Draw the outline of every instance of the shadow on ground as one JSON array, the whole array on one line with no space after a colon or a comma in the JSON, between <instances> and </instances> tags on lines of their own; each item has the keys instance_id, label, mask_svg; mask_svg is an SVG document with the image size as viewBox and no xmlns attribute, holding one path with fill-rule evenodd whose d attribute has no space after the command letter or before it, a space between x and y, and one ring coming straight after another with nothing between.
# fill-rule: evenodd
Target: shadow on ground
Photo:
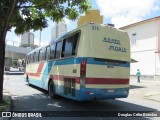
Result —
<instances>
[{"instance_id":1,"label":"shadow on ground","mask_svg":"<svg viewBox=\"0 0 160 120\"><path fill-rule=\"evenodd\" d=\"M147 88L143 86L130 85L130 89L136 89L143 88Z\"/></svg>"},{"instance_id":2,"label":"shadow on ground","mask_svg":"<svg viewBox=\"0 0 160 120\"><path fill-rule=\"evenodd\" d=\"M82 120L86 120L90 119L95 120L102 120L109 119L118 120L122 119L129 120L135 120L133 119L140 120L148 120L148 118L136 117L128 117L130 118L122 117L113 117L115 118L105 117L108 115L114 115L122 112L133 112L131 111L137 112L141 111L139 112L157 111L158 110L147 107L127 102L119 100L112 100L92 101L86 101L80 102L68 99L62 97L58 97L58 99L52 99L48 96L48 92L32 85L30 87L41 92L40 94L35 94L24 96L12 96L12 101L13 105L12 107L12 111L18 111L41 112L44 117L45 115L45 118L37 118L40 120L51 120L54 116L54 120L73 120L77 119ZM28 118L13 118L13 120L25 120ZM131 89L142 88L139 86L131 86ZM34 120L34 118L30 118L30 120Z\"/></svg>"}]
</instances>

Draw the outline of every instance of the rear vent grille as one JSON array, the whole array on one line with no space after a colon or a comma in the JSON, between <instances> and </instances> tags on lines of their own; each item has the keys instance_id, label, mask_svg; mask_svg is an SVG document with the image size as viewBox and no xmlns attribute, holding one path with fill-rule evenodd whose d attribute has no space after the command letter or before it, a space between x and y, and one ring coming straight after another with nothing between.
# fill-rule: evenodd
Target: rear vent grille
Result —
<instances>
[{"instance_id":1,"label":"rear vent grille","mask_svg":"<svg viewBox=\"0 0 160 120\"><path fill-rule=\"evenodd\" d=\"M95 61L104 62L112 64L126 64L126 61L113 60L109 59L104 59L98 58L94 58Z\"/></svg>"}]
</instances>

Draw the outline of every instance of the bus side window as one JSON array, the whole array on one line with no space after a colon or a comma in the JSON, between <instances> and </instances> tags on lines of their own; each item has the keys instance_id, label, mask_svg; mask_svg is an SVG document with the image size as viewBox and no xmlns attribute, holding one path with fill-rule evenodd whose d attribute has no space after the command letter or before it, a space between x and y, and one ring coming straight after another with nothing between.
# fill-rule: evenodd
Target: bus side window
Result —
<instances>
[{"instance_id":1,"label":"bus side window","mask_svg":"<svg viewBox=\"0 0 160 120\"><path fill-rule=\"evenodd\" d=\"M29 54L27 57L27 64L31 63L30 62L29 60L30 60Z\"/></svg>"},{"instance_id":2,"label":"bus side window","mask_svg":"<svg viewBox=\"0 0 160 120\"><path fill-rule=\"evenodd\" d=\"M54 43L51 47L50 52L50 59L54 59L55 55L55 45Z\"/></svg>"},{"instance_id":3,"label":"bus side window","mask_svg":"<svg viewBox=\"0 0 160 120\"><path fill-rule=\"evenodd\" d=\"M46 49L46 60L49 60L50 56L50 46L47 46Z\"/></svg>"},{"instance_id":4,"label":"bus side window","mask_svg":"<svg viewBox=\"0 0 160 120\"><path fill-rule=\"evenodd\" d=\"M32 54L30 54L30 63L32 63Z\"/></svg>"},{"instance_id":5,"label":"bus side window","mask_svg":"<svg viewBox=\"0 0 160 120\"><path fill-rule=\"evenodd\" d=\"M26 59L28 65L29 61L29 56L27 56L27 61Z\"/></svg>"},{"instance_id":6,"label":"bus side window","mask_svg":"<svg viewBox=\"0 0 160 120\"><path fill-rule=\"evenodd\" d=\"M36 62L40 61L39 60L39 51L36 52L36 56L35 59L36 57Z\"/></svg>"},{"instance_id":7,"label":"bus side window","mask_svg":"<svg viewBox=\"0 0 160 120\"><path fill-rule=\"evenodd\" d=\"M32 64L34 61L34 54L32 52Z\"/></svg>"},{"instance_id":8,"label":"bus side window","mask_svg":"<svg viewBox=\"0 0 160 120\"><path fill-rule=\"evenodd\" d=\"M60 58L61 51L62 45L62 41L56 43L56 48L55 57L56 59Z\"/></svg>"},{"instance_id":9,"label":"bus side window","mask_svg":"<svg viewBox=\"0 0 160 120\"><path fill-rule=\"evenodd\" d=\"M33 62L36 62L36 52L34 52L33 57Z\"/></svg>"},{"instance_id":10,"label":"bus side window","mask_svg":"<svg viewBox=\"0 0 160 120\"><path fill-rule=\"evenodd\" d=\"M42 51L43 53L42 48L39 52L39 61L42 61Z\"/></svg>"},{"instance_id":11,"label":"bus side window","mask_svg":"<svg viewBox=\"0 0 160 120\"><path fill-rule=\"evenodd\" d=\"M28 54L25 59L26 64L28 64Z\"/></svg>"},{"instance_id":12,"label":"bus side window","mask_svg":"<svg viewBox=\"0 0 160 120\"><path fill-rule=\"evenodd\" d=\"M73 48L72 55L75 55L76 53L77 42L79 39L79 34L81 33L76 33L74 36Z\"/></svg>"},{"instance_id":13,"label":"bus side window","mask_svg":"<svg viewBox=\"0 0 160 120\"><path fill-rule=\"evenodd\" d=\"M42 60L46 60L46 48L43 48L42 51Z\"/></svg>"},{"instance_id":14,"label":"bus side window","mask_svg":"<svg viewBox=\"0 0 160 120\"><path fill-rule=\"evenodd\" d=\"M64 53L63 51L64 57L68 57L72 56L73 40L74 40L73 36L70 36L70 37L64 40L64 49L63 47Z\"/></svg>"},{"instance_id":15,"label":"bus side window","mask_svg":"<svg viewBox=\"0 0 160 120\"><path fill-rule=\"evenodd\" d=\"M66 39L63 40L62 48L61 57L64 57L65 52L64 51L65 49Z\"/></svg>"},{"instance_id":16,"label":"bus side window","mask_svg":"<svg viewBox=\"0 0 160 120\"><path fill-rule=\"evenodd\" d=\"M32 63L32 54L30 54L30 63Z\"/></svg>"}]
</instances>

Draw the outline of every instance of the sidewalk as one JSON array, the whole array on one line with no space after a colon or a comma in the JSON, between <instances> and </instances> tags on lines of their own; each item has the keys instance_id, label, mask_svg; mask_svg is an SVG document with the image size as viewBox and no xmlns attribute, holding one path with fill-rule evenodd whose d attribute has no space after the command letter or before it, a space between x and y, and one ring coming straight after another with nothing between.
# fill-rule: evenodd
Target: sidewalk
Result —
<instances>
[{"instance_id":1,"label":"sidewalk","mask_svg":"<svg viewBox=\"0 0 160 120\"><path fill-rule=\"evenodd\" d=\"M131 77L130 80L130 93L138 94L138 95L142 96L146 99L152 100L155 101L160 102L160 80L151 80L153 79L148 80L144 80L144 79L140 81L142 82L138 83L136 78L135 77Z\"/></svg>"}]
</instances>

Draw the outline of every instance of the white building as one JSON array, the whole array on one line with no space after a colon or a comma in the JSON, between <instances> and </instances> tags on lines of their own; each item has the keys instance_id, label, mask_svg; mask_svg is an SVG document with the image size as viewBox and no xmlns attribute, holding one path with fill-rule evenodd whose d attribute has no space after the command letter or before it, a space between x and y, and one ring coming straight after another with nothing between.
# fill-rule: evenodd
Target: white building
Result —
<instances>
[{"instance_id":1,"label":"white building","mask_svg":"<svg viewBox=\"0 0 160 120\"><path fill-rule=\"evenodd\" d=\"M27 44L28 45L34 45L34 33L28 32L24 33L21 37L21 45Z\"/></svg>"},{"instance_id":2,"label":"white building","mask_svg":"<svg viewBox=\"0 0 160 120\"><path fill-rule=\"evenodd\" d=\"M51 33L51 40L52 40L60 36L68 31L67 26L65 22L59 22L54 24L56 25L52 28Z\"/></svg>"},{"instance_id":3,"label":"white building","mask_svg":"<svg viewBox=\"0 0 160 120\"><path fill-rule=\"evenodd\" d=\"M137 69L140 69L142 76L152 76L154 77L160 75L160 16L153 18L139 22L120 28L121 29L128 32L131 42L131 58L132 58L138 61L139 62L133 63L131 63L131 75L135 75L137 71Z\"/></svg>"}]
</instances>

